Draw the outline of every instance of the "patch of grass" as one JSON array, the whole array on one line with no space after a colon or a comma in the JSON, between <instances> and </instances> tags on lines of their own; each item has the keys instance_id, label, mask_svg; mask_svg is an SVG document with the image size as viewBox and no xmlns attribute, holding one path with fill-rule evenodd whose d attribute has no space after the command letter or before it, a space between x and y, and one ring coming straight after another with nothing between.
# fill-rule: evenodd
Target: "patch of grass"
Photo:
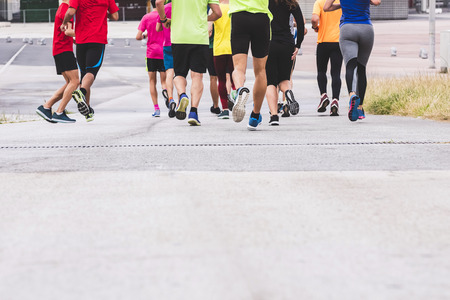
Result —
<instances>
[{"instance_id":1,"label":"patch of grass","mask_svg":"<svg viewBox=\"0 0 450 300\"><path fill-rule=\"evenodd\" d=\"M366 111L373 114L394 115L418 117L443 121L450 121L450 75L446 74L428 74L422 75L417 75L398 78L377 78L369 80L368 86L364 102L364 106Z\"/></svg>"},{"instance_id":2,"label":"patch of grass","mask_svg":"<svg viewBox=\"0 0 450 300\"><path fill-rule=\"evenodd\" d=\"M30 115L12 114L7 114L3 113L1 114L0 115L0 124L15 123L20 123L24 122L35 121L39 119L39 117L34 115Z\"/></svg>"}]
</instances>

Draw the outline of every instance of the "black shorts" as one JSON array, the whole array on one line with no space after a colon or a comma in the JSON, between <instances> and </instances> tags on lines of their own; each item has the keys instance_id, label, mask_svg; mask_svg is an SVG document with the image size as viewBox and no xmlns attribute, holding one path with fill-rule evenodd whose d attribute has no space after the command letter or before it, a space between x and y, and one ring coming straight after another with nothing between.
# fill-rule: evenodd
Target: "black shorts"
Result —
<instances>
[{"instance_id":1,"label":"black shorts","mask_svg":"<svg viewBox=\"0 0 450 300\"><path fill-rule=\"evenodd\" d=\"M95 43L87 43L85 44L77 44L76 49L76 54L78 63L80 70L81 75L81 79L88 73L93 74L95 78L102 64L104 56L105 48L105 44Z\"/></svg>"},{"instance_id":2,"label":"black shorts","mask_svg":"<svg viewBox=\"0 0 450 300\"><path fill-rule=\"evenodd\" d=\"M147 73L148 72L165 72L164 61L163 59L158 59L146 58Z\"/></svg>"},{"instance_id":3,"label":"black shorts","mask_svg":"<svg viewBox=\"0 0 450 300\"><path fill-rule=\"evenodd\" d=\"M179 76L186 77L189 71L190 70L199 73L205 73L206 71L208 53L209 45L179 44L172 44L173 57L174 61L174 68L175 76Z\"/></svg>"},{"instance_id":4,"label":"black shorts","mask_svg":"<svg viewBox=\"0 0 450 300\"><path fill-rule=\"evenodd\" d=\"M278 86L279 83L286 80L290 80L291 73L294 61L291 59L293 53L295 49L294 45L280 43L276 41L271 41L270 46L269 53L266 65L267 85L271 85Z\"/></svg>"},{"instance_id":5,"label":"black shorts","mask_svg":"<svg viewBox=\"0 0 450 300\"><path fill-rule=\"evenodd\" d=\"M78 69L77 62L74 53L71 51L66 51L61 53L54 56L54 58L57 74L60 75L65 71L76 70Z\"/></svg>"},{"instance_id":6,"label":"black shorts","mask_svg":"<svg viewBox=\"0 0 450 300\"><path fill-rule=\"evenodd\" d=\"M253 57L258 58L262 58L268 55L270 39L270 20L267 14L263 13L251 13L243 11L241 12L233 13L231 16L231 40L232 54L248 54L249 46L251 42L251 49Z\"/></svg>"},{"instance_id":7,"label":"black shorts","mask_svg":"<svg viewBox=\"0 0 450 300\"><path fill-rule=\"evenodd\" d=\"M216 69L215 71L214 61L213 48L209 48L208 56L207 67L208 72L210 76L217 76Z\"/></svg>"}]
</instances>

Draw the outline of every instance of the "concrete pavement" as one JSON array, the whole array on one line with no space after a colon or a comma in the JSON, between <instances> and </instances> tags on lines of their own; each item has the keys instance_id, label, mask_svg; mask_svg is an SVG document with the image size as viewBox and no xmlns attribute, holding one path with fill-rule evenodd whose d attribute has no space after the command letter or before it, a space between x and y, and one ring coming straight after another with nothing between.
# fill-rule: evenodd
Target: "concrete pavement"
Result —
<instances>
[{"instance_id":1,"label":"concrete pavement","mask_svg":"<svg viewBox=\"0 0 450 300\"><path fill-rule=\"evenodd\" d=\"M246 121L219 120L209 112L208 78L200 107L201 127L189 127L186 122L168 118L162 104L162 118L152 118L146 73L132 62L129 66L104 65L93 90L96 120L87 124L79 114L74 114L77 124L52 124L42 121L0 125L0 299L289 299L446 299L450 297L450 244L448 239L450 206L450 124L410 118L368 115L365 121L350 123L345 115L347 98L342 88L341 116L334 118L315 112L318 100L313 61L314 38L310 36L294 73L294 91L301 104L301 115L282 118L280 127L268 127L268 109L264 105L262 126L255 132L246 131ZM16 107L32 112L60 83L48 58L38 58L42 62L29 64L30 52L25 52L0 75L1 103L12 113ZM411 53L389 60L382 48L374 48L373 63L368 70L399 76L417 70L428 70L428 64ZM414 28L420 21L395 22L397 28ZM376 24L380 36L393 25L381 22ZM109 48L110 61L120 60L117 52ZM412 49L418 40L406 43L405 31L403 43ZM385 38L376 43L389 45ZM68 110L77 111L72 102ZM254 81L249 71L249 86ZM247 106L247 118L251 108L250 102Z\"/></svg>"}]
</instances>

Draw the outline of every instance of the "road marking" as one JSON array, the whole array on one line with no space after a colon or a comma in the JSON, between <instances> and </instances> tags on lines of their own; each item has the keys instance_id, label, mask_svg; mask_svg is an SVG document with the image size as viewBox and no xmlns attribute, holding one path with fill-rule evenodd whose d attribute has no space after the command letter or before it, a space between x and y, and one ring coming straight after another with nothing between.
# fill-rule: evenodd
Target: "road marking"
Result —
<instances>
[{"instance_id":1,"label":"road marking","mask_svg":"<svg viewBox=\"0 0 450 300\"><path fill-rule=\"evenodd\" d=\"M7 68L15 59L22 51L27 45L28 44L26 44L22 46L16 53L0 70L0 76Z\"/></svg>"}]
</instances>

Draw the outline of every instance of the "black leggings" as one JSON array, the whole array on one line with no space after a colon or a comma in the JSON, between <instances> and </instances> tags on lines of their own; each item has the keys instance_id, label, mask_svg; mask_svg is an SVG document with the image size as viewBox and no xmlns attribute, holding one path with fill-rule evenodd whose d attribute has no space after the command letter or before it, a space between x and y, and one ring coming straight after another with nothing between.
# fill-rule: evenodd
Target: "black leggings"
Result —
<instances>
[{"instance_id":1,"label":"black leggings","mask_svg":"<svg viewBox=\"0 0 450 300\"><path fill-rule=\"evenodd\" d=\"M342 61L343 59L338 42L334 43L326 42L317 44L316 57L317 70L318 72L317 79L321 95L322 94L327 93L327 70L329 60L332 67L330 71L332 79L332 98L339 100L339 96L341 88L341 75Z\"/></svg>"}]
</instances>

